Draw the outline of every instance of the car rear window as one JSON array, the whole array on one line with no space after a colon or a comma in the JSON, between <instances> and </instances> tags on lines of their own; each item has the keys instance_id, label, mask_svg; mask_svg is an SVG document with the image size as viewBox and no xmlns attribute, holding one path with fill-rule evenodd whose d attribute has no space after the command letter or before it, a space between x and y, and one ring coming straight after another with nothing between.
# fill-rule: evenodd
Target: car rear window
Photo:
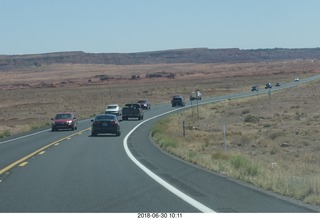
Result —
<instances>
[{"instance_id":1,"label":"car rear window","mask_svg":"<svg viewBox=\"0 0 320 219\"><path fill-rule=\"evenodd\" d=\"M96 119L97 120L115 120L115 116L107 115L99 115L101 116L97 116Z\"/></svg>"},{"instance_id":2,"label":"car rear window","mask_svg":"<svg viewBox=\"0 0 320 219\"><path fill-rule=\"evenodd\" d=\"M114 109L118 107L116 106L109 106L106 108L110 109Z\"/></svg>"},{"instance_id":3,"label":"car rear window","mask_svg":"<svg viewBox=\"0 0 320 219\"><path fill-rule=\"evenodd\" d=\"M56 119L67 119L72 118L72 115L70 114L57 114L55 118Z\"/></svg>"}]
</instances>

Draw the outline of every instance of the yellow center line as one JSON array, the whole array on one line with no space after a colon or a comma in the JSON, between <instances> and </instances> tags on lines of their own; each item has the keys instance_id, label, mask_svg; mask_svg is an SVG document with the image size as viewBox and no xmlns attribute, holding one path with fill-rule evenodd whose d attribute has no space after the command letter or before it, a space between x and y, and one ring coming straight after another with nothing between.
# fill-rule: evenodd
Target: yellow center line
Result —
<instances>
[{"instance_id":1,"label":"yellow center line","mask_svg":"<svg viewBox=\"0 0 320 219\"><path fill-rule=\"evenodd\" d=\"M42 151L39 153L40 155L45 153L45 151Z\"/></svg>"},{"instance_id":2,"label":"yellow center line","mask_svg":"<svg viewBox=\"0 0 320 219\"><path fill-rule=\"evenodd\" d=\"M22 162L22 163L18 165L21 167L22 167L26 165L27 164L29 163L27 162Z\"/></svg>"},{"instance_id":3,"label":"yellow center line","mask_svg":"<svg viewBox=\"0 0 320 219\"><path fill-rule=\"evenodd\" d=\"M17 165L21 164L23 162L33 156L48 148L61 142L62 141L72 137L78 134L78 132L71 135L65 137L49 144L37 150L22 158L18 160L4 168L0 170L0 175L16 166ZM90 129L90 126L89 128L83 130L81 131L86 131Z\"/></svg>"}]
</instances>

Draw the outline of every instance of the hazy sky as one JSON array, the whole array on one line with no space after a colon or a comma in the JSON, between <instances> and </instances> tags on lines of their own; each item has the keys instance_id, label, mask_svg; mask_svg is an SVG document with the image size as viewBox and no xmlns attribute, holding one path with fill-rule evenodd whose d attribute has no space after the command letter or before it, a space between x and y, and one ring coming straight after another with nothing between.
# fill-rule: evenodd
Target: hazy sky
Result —
<instances>
[{"instance_id":1,"label":"hazy sky","mask_svg":"<svg viewBox=\"0 0 320 219\"><path fill-rule=\"evenodd\" d=\"M152 51L172 49L205 47L210 49L223 48L257 49L262 48L314 48L320 46L320 0L0 0L0 54L4 55L23 54L31 54L68 51L82 51L90 53L126 53Z\"/></svg>"}]
</instances>

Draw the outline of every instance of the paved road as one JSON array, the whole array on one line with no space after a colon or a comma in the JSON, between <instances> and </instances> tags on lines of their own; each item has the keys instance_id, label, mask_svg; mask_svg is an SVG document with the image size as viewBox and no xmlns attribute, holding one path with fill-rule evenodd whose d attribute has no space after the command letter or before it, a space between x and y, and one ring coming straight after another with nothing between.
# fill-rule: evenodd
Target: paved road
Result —
<instances>
[{"instance_id":1,"label":"paved road","mask_svg":"<svg viewBox=\"0 0 320 219\"><path fill-rule=\"evenodd\" d=\"M4 139L0 143L0 212L167 212L320 212L320 207L307 205L295 200L280 196L202 169L171 156L160 150L152 144L149 137L150 129L156 121L170 112L182 109L173 108L168 104L156 105L150 110L145 112L145 121L130 120L121 122L122 135L120 137L108 136L91 137L89 128L91 123L87 120L79 122L77 131L66 131L52 132L48 129L40 132ZM258 94L254 92L243 93L203 99L200 104ZM273 90L294 86L315 78L314 77L283 85ZM263 89L259 94L269 92Z\"/></svg>"}]
</instances>

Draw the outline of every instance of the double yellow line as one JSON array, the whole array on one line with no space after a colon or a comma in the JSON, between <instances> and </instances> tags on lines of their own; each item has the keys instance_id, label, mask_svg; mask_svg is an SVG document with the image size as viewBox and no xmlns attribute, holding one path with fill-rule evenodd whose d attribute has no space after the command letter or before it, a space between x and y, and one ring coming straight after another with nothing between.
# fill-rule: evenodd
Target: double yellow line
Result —
<instances>
[{"instance_id":1,"label":"double yellow line","mask_svg":"<svg viewBox=\"0 0 320 219\"><path fill-rule=\"evenodd\" d=\"M83 130L70 135L58 140L47 145L39 149L24 157L15 162L0 170L0 175L8 171L14 167L18 165L28 159L43 151L48 148L59 143L76 135L80 135L81 134L85 131L89 130L90 128L90 127Z\"/></svg>"}]
</instances>

